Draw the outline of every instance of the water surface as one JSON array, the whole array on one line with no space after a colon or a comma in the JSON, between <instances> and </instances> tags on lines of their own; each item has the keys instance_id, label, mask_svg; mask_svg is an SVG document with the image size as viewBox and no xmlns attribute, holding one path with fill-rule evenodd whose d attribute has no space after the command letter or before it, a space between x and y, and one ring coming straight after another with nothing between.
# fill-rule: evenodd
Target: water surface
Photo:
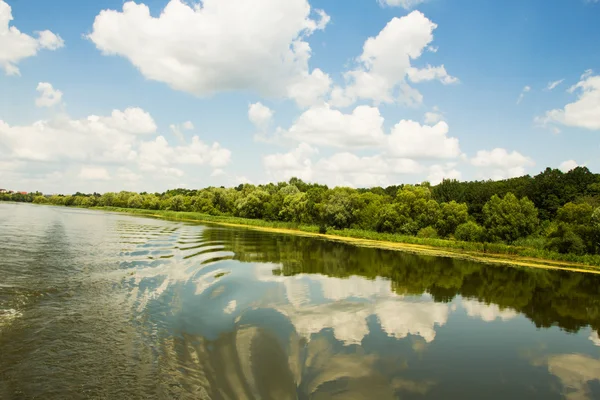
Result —
<instances>
[{"instance_id":1,"label":"water surface","mask_svg":"<svg viewBox=\"0 0 600 400\"><path fill-rule=\"evenodd\" d=\"M600 399L600 275L491 266L460 260L420 256L301 237L225 227L189 224L77 209L0 203L0 399L9 399L549 399Z\"/></svg>"}]
</instances>

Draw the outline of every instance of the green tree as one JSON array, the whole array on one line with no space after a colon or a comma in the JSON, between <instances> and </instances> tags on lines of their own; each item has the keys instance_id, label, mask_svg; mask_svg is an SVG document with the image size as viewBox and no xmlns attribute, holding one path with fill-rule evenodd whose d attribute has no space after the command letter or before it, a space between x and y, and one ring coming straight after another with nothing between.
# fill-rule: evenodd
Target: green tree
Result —
<instances>
[{"instance_id":1,"label":"green tree","mask_svg":"<svg viewBox=\"0 0 600 400\"><path fill-rule=\"evenodd\" d=\"M548 236L549 240L546 247L551 250L557 251L564 254L569 253L580 255L586 253L586 245L582 239L574 230L572 225L560 222L555 229L550 232Z\"/></svg>"},{"instance_id":2,"label":"green tree","mask_svg":"<svg viewBox=\"0 0 600 400\"><path fill-rule=\"evenodd\" d=\"M441 203L440 210L435 226L440 235L443 237L453 234L458 226L468 221L468 208L466 204L457 202L453 200L448 203Z\"/></svg>"},{"instance_id":3,"label":"green tree","mask_svg":"<svg viewBox=\"0 0 600 400\"><path fill-rule=\"evenodd\" d=\"M484 221L488 236L491 241L504 241L510 243L519 238L527 236L533 232L539 223L537 216L537 210L532 202L525 197L519 201L514 194L508 193L502 198L495 195L487 202L483 209Z\"/></svg>"},{"instance_id":4,"label":"green tree","mask_svg":"<svg viewBox=\"0 0 600 400\"><path fill-rule=\"evenodd\" d=\"M478 242L483 241L485 234L485 229L473 221L469 221L458 226L455 231L454 236L458 240L469 242Z\"/></svg>"},{"instance_id":5,"label":"green tree","mask_svg":"<svg viewBox=\"0 0 600 400\"><path fill-rule=\"evenodd\" d=\"M132 195L128 198L127 205L128 208L133 208L137 209L142 208L144 200L141 195L140 195L136 193Z\"/></svg>"}]
</instances>

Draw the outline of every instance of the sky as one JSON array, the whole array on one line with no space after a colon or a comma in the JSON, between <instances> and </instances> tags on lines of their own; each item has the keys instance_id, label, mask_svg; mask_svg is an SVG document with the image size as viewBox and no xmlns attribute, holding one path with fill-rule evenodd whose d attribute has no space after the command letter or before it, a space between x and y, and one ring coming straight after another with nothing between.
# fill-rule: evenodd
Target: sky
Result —
<instances>
[{"instance_id":1,"label":"sky","mask_svg":"<svg viewBox=\"0 0 600 400\"><path fill-rule=\"evenodd\" d=\"M519 0L491 1L453 0L203 0L74 1L66 0L0 0L0 188L48 193L101 192L126 190L156 192L179 187L235 186L241 183L259 184L297 178L335 186L368 187L428 181L435 185L445 178L466 180L499 179L538 173L548 167L569 170L581 164L600 173L600 0Z\"/></svg>"}]
</instances>

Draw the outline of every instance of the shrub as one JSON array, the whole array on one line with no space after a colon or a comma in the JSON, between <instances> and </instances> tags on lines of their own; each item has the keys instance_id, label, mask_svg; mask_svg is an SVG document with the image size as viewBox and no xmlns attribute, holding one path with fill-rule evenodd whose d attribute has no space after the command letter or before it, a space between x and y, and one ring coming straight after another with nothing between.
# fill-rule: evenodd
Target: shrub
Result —
<instances>
[{"instance_id":1,"label":"shrub","mask_svg":"<svg viewBox=\"0 0 600 400\"><path fill-rule=\"evenodd\" d=\"M479 225L476 222L470 221L460 225L456 228L455 235L455 239L468 242L478 242L483 240L484 236L484 228Z\"/></svg>"},{"instance_id":2,"label":"shrub","mask_svg":"<svg viewBox=\"0 0 600 400\"><path fill-rule=\"evenodd\" d=\"M421 238L438 238L438 233L436 229L431 226L430 226L423 228L418 231L417 236Z\"/></svg>"}]
</instances>

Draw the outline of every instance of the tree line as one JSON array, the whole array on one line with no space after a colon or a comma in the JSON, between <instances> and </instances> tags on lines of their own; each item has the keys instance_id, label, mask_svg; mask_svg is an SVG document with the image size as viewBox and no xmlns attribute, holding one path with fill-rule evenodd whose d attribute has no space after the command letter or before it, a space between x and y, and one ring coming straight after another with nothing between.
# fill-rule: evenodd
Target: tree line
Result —
<instances>
[{"instance_id":1,"label":"tree line","mask_svg":"<svg viewBox=\"0 0 600 400\"><path fill-rule=\"evenodd\" d=\"M468 242L503 243L555 251L564 254L600 254L600 174L594 174L585 167L578 167L566 173L550 168L535 176L527 176L497 181L480 181L462 182L455 180L445 180L434 187L427 182L415 185L408 184L360 189L341 187L334 188L293 178L288 181L262 185L242 184L234 188L212 187L197 190L175 189L161 193L131 192L60 195L46 196L39 192L26 194L0 194L0 200L83 207L112 207L193 212L212 215L232 216L319 226L322 233L329 229L356 229L429 238L443 238Z\"/></svg>"}]
</instances>

